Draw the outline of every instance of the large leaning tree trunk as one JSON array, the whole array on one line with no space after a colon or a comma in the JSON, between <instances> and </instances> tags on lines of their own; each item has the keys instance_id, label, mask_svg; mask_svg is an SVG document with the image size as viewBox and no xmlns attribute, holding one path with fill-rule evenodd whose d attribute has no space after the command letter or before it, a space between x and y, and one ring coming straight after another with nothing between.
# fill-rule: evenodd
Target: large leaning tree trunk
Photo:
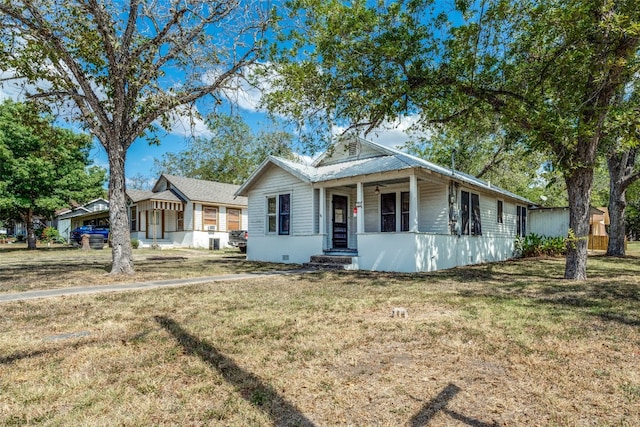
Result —
<instances>
[{"instance_id":1,"label":"large leaning tree trunk","mask_svg":"<svg viewBox=\"0 0 640 427\"><path fill-rule=\"evenodd\" d=\"M627 188L640 177L640 173L635 170L637 148L632 149L616 152L610 155L607 160L610 179L609 206L608 206L610 222L609 231L609 240L606 256L625 256L625 238L626 234L625 225L626 193Z\"/></svg>"}]
</instances>

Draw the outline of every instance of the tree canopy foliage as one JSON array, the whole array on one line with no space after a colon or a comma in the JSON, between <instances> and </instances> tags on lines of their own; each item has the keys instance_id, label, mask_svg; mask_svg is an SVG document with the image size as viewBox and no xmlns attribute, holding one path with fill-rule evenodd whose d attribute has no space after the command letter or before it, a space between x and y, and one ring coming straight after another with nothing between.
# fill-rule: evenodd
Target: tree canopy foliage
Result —
<instances>
[{"instance_id":1,"label":"tree canopy foliage","mask_svg":"<svg viewBox=\"0 0 640 427\"><path fill-rule=\"evenodd\" d=\"M127 150L136 139L145 136L153 138L153 131L159 124L168 128L172 114L189 114L197 101L211 94L214 102L221 102L227 92L233 90L247 67L257 59L270 18L270 12L254 1L200 0L128 0L124 1L80 0L1 0L0 5L0 69L15 76L31 98L61 105L76 120L83 124L103 144L109 159L109 188L111 237L113 248L112 273L132 273L133 265L125 192L124 164Z\"/></svg>"},{"instance_id":2,"label":"tree canopy foliage","mask_svg":"<svg viewBox=\"0 0 640 427\"><path fill-rule=\"evenodd\" d=\"M256 136L241 117L228 115L211 115L207 120L208 129L214 135L210 137L197 137L191 141L188 148L180 152L165 154L161 160L156 160L155 166L159 173L166 173L193 178L236 184L242 184L265 159L270 155L288 158L292 157L291 147L293 136L283 131L260 131Z\"/></svg>"},{"instance_id":3,"label":"tree canopy foliage","mask_svg":"<svg viewBox=\"0 0 640 427\"><path fill-rule=\"evenodd\" d=\"M90 166L89 153L92 143L90 136L85 134L77 134L67 129L55 127L51 116L43 116L34 105L4 101L0 106L0 212L4 212L3 217L22 220L27 224L29 247L35 248L32 219L34 215L49 217L58 209L69 206L74 202L83 203L95 198L103 196L106 170L95 166Z\"/></svg>"},{"instance_id":4,"label":"tree canopy foliage","mask_svg":"<svg viewBox=\"0 0 640 427\"><path fill-rule=\"evenodd\" d=\"M337 124L370 129L403 115L417 115L424 130L443 131L447 124L463 121L469 130L485 131L487 116L497 121L502 132L546 156L553 167L561 173L567 189L570 206L570 226L578 237L577 244L568 249L565 278L586 279L587 236L590 199L598 153L610 130L609 120L616 99L639 72L640 11L635 0L589 0L585 1L535 0L491 0L480 2L456 1L454 10L448 10L439 2L425 1L361 2L344 3L337 0L295 0L290 3L293 16L299 18L300 28L282 28L282 38L294 40L276 61L279 78L274 84L279 88L266 100L272 110L295 117L302 126L321 122L327 132Z\"/></svg>"}]
</instances>

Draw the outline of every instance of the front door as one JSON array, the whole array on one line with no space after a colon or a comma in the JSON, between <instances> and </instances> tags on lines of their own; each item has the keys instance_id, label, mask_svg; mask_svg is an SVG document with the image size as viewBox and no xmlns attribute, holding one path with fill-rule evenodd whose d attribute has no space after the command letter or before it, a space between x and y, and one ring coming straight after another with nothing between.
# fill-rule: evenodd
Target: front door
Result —
<instances>
[{"instance_id":1,"label":"front door","mask_svg":"<svg viewBox=\"0 0 640 427\"><path fill-rule=\"evenodd\" d=\"M164 211L158 210L147 211L147 228L146 237L152 239L163 239L164 235Z\"/></svg>"},{"instance_id":2,"label":"front door","mask_svg":"<svg viewBox=\"0 0 640 427\"><path fill-rule=\"evenodd\" d=\"M333 209L332 221L333 237L333 248L348 248L348 230L347 226L348 218L348 200L346 196L333 195L332 203Z\"/></svg>"}]
</instances>

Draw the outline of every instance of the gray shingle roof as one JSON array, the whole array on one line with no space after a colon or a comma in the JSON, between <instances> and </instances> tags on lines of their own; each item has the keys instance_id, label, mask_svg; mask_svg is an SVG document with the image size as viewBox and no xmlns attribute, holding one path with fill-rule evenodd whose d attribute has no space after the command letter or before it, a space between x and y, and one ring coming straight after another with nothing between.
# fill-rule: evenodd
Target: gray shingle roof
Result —
<instances>
[{"instance_id":1,"label":"gray shingle roof","mask_svg":"<svg viewBox=\"0 0 640 427\"><path fill-rule=\"evenodd\" d=\"M269 163L275 164L303 181L314 183L323 182L343 178L348 178L370 174L416 168L424 169L488 191L512 198L531 205L532 202L516 194L492 185L482 180L462 172L449 169L408 154L393 148L383 146L371 141L360 139L363 143L368 144L380 152L380 156L322 165L322 161L314 163L321 166L307 165L276 157L269 157L237 192L241 194L246 194L247 189L255 179L259 176Z\"/></svg>"},{"instance_id":2,"label":"gray shingle roof","mask_svg":"<svg viewBox=\"0 0 640 427\"><path fill-rule=\"evenodd\" d=\"M127 196L135 203L140 201L152 198L154 194L152 191L144 190L131 189L127 189L126 192Z\"/></svg>"},{"instance_id":3,"label":"gray shingle roof","mask_svg":"<svg viewBox=\"0 0 640 427\"><path fill-rule=\"evenodd\" d=\"M171 185L171 186L186 196L189 200L203 202L245 206L249 203L246 197L239 196L235 196L236 191L241 187L239 185L229 184L170 175L164 174L162 175Z\"/></svg>"}]
</instances>

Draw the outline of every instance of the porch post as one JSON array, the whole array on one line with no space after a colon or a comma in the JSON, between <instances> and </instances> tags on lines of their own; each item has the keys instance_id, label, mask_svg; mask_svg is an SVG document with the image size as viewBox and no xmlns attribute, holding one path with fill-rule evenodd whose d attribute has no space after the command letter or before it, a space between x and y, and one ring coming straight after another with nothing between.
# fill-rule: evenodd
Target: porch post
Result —
<instances>
[{"instance_id":1,"label":"porch post","mask_svg":"<svg viewBox=\"0 0 640 427\"><path fill-rule=\"evenodd\" d=\"M326 223L325 219L326 211L326 191L325 187L319 187L319 218L318 217L319 224L319 234L324 236L326 233ZM323 247L324 245L324 238L323 240Z\"/></svg>"},{"instance_id":2,"label":"porch post","mask_svg":"<svg viewBox=\"0 0 640 427\"><path fill-rule=\"evenodd\" d=\"M417 176L413 173L410 177L410 195L409 208L409 230L412 232L418 232L418 193Z\"/></svg>"},{"instance_id":3,"label":"porch post","mask_svg":"<svg viewBox=\"0 0 640 427\"><path fill-rule=\"evenodd\" d=\"M364 232L364 205L363 198L364 200L363 186L363 182L357 182L357 189L356 202L357 210L356 225L357 223L356 234L360 234Z\"/></svg>"}]
</instances>

